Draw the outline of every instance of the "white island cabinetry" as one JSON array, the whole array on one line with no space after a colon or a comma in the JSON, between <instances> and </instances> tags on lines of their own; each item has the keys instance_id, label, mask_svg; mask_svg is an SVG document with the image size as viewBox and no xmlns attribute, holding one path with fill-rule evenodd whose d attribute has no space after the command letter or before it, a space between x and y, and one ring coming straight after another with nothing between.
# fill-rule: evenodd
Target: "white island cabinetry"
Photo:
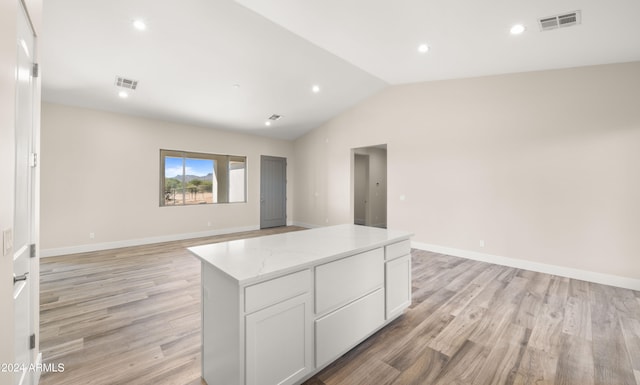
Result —
<instances>
[{"instance_id":1,"label":"white island cabinetry","mask_svg":"<svg viewBox=\"0 0 640 385\"><path fill-rule=\"evenodd\" d=\"M411 267L410 244L409 240L404 241L392 244L385 247L385 277L386 299L386 318L393 318L399 315L410 305L412 300L411 292Z\"/></svg>"},{"instance_id":2,"label":"white island cabinetry","mask_svg":"<svg viewBox=\"0 0 640 385\"><path fill-rule=\"evenodd\" d=\"M301 383L402 313L411 302L409 243L410 233L352 225L341 225L189 248L202 262L202 375L209 385L291 385Z\"/></svg>"}]
</instances>

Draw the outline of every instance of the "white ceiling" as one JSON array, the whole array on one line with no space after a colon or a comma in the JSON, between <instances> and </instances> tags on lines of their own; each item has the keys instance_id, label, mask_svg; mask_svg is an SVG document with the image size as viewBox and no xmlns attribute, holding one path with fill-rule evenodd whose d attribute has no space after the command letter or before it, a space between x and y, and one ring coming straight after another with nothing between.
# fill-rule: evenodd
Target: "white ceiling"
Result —
<instances>
[{"instance_id":1,"label":"white ceiling","mask_svg":"<svg viewBox=\"0 0 640 385\"><path fill-rule=\"evenodd\" d=\"M636 0L484 0L480 1L466 0L344 0L237 0L242 4L317 45L391 84L478 76L640 60L640 1ZM581 9L583 21L579 26L542 32L537 23L538 19ZM523 24L527 29L522 35L514 36L508 32L513 24ZM427 55L417 55L417 46L424 42L432 48Z\"/></svg>"},{"instance_id":2,"label":"white ceiling","mask_svg":"<svg viewBox=\"0 0 640 385\"><path fill-rule=\"evenodd\" d=\"M462 0L433 1L423 0L186 0L178 1L135 0L46 0L44 4L44 28L40 44L44 101L55 102L292 140L389 85L395 84L640 60L640 0L486 0L482 1ZM536 19L581 9L582 25L541 33ZM127 100L118 98L114 83L116 75L139 80L138 88ZM520 36L509 35L509 28L516 23L523 23L527 30ZM144 32L134 29L131 22L137 18L144 19L149 27ZM282 118L268 127L263 124L271 114L281 114ZM430 45L428 54L417 53L418 44ZM322 88L316 95L310 91L315 83Z\"/></svg>"}]
</instances>

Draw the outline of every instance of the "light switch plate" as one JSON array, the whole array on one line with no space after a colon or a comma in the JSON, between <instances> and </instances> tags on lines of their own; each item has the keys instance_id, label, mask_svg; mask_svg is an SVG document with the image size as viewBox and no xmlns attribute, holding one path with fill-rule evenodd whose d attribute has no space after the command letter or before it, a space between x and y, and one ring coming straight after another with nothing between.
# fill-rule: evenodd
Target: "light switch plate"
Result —
<instances>
[{"instance_id":1,"label":"light switch plate","mask_svg":"<svg viewBox=\"0 0 640 385\"><path fill-rule=\"evenodd\" d=\"M12 228L10 228L3 231L2 242L3 246L2 251L3 249L3 256L7 255L12 251L13 247L13 235Z\"/></svg>"}]
</instances>

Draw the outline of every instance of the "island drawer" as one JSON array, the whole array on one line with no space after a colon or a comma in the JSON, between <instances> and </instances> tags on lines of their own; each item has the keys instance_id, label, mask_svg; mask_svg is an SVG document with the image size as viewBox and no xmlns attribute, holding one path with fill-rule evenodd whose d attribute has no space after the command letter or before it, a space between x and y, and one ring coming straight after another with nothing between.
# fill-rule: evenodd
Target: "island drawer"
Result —
<instances>
[{"instance_id":1,"label":"island drawer","mask_svg":"<svg viewBox=\"0 0 640 385\"><path fill-rule=\"evenodd\" d=\"M315 272L315 311L318 315L337 308L350 302L384 285L384 250L380 248L344 258L316 267Z\"/></svg>"},{"instance_id":2,"label":"island drawer","mask_svg":"<svg viewBox=\"0 0 640 385\"><path fill-rule=\"evenodd\" d=\"M411 250L410 240L405 240L400 242L395 243L385 246L385 260L391 260L405 255L410 254Z\"/></svg>"},{"instance_id":3,"label":"island drawer","mask_svg":"<svg viewBox=\"0 0 640 385\"><path fill-rule=\"evenodd\" d=\"M249 286L245 288L245 312L249 313L310 291L311 285L311 271L308 269Z\"/></svg>"},{"instance_id":4,"label":"island drawer","mask_svg":"<svg viewBox=\"0 0 640 385\"><path fill-rule=\"evenodd\" d=\"M320 367L341 355L348 349L376 330L384 321L384 300L385 296L383 288L376 291L318 319L315 323L316 359L316 367Z\"/></svg>"}]
</instances>

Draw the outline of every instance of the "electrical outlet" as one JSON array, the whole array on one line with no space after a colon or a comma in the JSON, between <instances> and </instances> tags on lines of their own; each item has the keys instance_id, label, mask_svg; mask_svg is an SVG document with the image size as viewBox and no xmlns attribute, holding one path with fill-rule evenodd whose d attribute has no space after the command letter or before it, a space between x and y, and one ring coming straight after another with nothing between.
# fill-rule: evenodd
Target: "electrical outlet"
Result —
<instances>
[{"instance_id":1,"label":"electrical outlet","mask_svg":"<svg viewBox=\"0 0 640 385\"><path fill-rule=\"evenodd\" d=\"M96 238L95 237L95 233L94 232L90 232L89 234L89 238L92 239Z\"/></svg>"},{"instance_id":2,"label":"electrical outlet","mask_svg":"<svg viewBox=\"0 0 640 385\"><path fill-rule=\"evenodd\" d=\"M482 248L486 247L485 246L485 242L484 240L480 240L479 242L479 246Z\"/></svg>"},{"instance_id":3,"label":"electrical outlet","mask_svg":"<svg viewBox=\"0 0 640 385\"><path fill-rule=\"evenodd\" d=\"M3 256L7 255L12 251L13 247L13 235L12 228L9 228L5 230L4 229L2 238L3 250Z\"/></svg>"}]
</instances>

